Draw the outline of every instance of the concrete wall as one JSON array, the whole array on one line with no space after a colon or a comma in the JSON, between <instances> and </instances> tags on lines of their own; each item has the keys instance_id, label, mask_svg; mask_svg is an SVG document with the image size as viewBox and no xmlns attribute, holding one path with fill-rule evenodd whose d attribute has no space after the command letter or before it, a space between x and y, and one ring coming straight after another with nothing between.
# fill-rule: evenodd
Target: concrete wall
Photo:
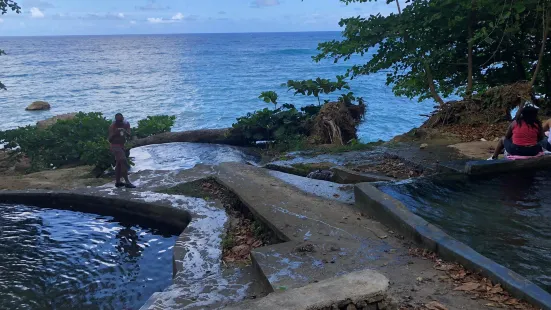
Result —
<instances>
[{"instance_id":1,"label":"concrete wall","mask_svg":"<svg viewBox=\"0 0 551 310\"><path fill-rule=\"evenodd\" d=\"M400 202L367 183L362 183L355 186L356 206L365 212L373 216L386 225L396 230L406 237L412 239L422 247L435 253L444 259L457 262L469 269L480 273L494 282L499 283L515 297L526 300L544 309L551 309L551 295L547 292L518 274L483 256L471 248L448 235L440 229L414 214Z\"/></svg>"}]
</instances>

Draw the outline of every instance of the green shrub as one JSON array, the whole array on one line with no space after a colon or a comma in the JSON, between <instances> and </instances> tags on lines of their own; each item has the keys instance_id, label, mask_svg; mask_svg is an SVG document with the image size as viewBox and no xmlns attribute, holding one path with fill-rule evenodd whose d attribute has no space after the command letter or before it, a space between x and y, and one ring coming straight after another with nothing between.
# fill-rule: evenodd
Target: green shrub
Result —
<instances>
[{"instance_id":1,"label":"green shrub","mask_svg":"<svg viewBox=\"0 0 551 310\"><path fill-rule=\"evenodd\" d=\"M25 155L29 158L31 163L30 172L57 167L68 164L82 164L95 166L95 171L102 172L113 164L113 158L109 150L108 131L112 122L108 120L100 113L95 112L89 113L80 112L72 120L60 120L48 128L40 129L35 126L28 126L6 131L0 131L0 141L7 143L6 147L13 150L10 155L15 159ZM153 116L141 121L135 132L140 134L144 137L158 133L169 131L175 120L175 116Z\"/></svg>"},{"instance_id":2,"label":"green shrub","mask_svg":"<svg viewBox=\"0 0 551 310\"><path fill-rule=\"evenodd\" d=\"M308 131L309 120L314 116L309 113L304 112L304 108L300 111L296 109L293 105L285 104L281 107L273 110L266 108L262 110L247 114L246 116L238 118L236 123L232 124L232 135L236 136L243 140L244 144L252 144L258 141L276 141L276 143L281 143L290 140L296 140L297 136L307 135Z\"/></svg>"},{"instance_id":3,"label":"green shrub","mask_svg":"<svg viewBox=\"0 0 551 310\"><path fill-rule=\"evenodd\" d=\"M109 164L103 164L104 160L109 156L109 147L102 150L96 145L107 145L108 128L111 122L104 118L101 113L81 113L77 114L75 118L70 120L60 120L48 128L40 129L34 126L28 126L6 131L0 131L0 141L8 142L7 147L15 150L11 156L20 156L24 154L30 159L31 165L31 171L36 171L52 167L57 167L64 164L75 163L81 163L84 155L85 164L109 166ZM95 146L93 152L89 152L90 146Z\"/></svg>"},{"instance_id":4,"label":"green shrub","mask_svg":"<svg viewBox=\"0 0 551 310\"><path fill-rule=\"evenodd\" d=\"M166 132L170 132L173 126L177 116L160 115L155 116L149 116L145 119L139 121L138 126L135 130L135 135L139 138L143 138L162 133Z\"/></svg>"}]
</instances>

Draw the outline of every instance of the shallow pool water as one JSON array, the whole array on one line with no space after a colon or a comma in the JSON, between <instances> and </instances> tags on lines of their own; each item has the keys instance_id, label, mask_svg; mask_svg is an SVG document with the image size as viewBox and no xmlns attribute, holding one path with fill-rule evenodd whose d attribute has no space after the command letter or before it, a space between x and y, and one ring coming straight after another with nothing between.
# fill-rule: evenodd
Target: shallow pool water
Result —
<instances>
[{"instance_id":1,"label":"shallow pool water","mask_svg":"<svg viewBox=\"0 0 551 310\"><path fill-rule=\"evenodd\" d=\"M145 228L109 217L71 211L49 209L29 206L0 204L0 309L138 309L154 292L161 291L172 283L172 249L177 237L157 229Z\"/></svg>"},{"instance_id":2,"label":"shallow pool water","mask_svg":"<svg viewBox=\"0 0 551 310\"><path fill-rule=\"evenodd\" d=\"M243 163L250 162L256 162L259 158L246 153L244 148L235 147L226 145L191 143L165 143L167 144L151 145L132 149L130 155L133 159L135 165L132 169L133 172L148 170L177 170L190 169L194 167L198 164L214 165L226 162L239 162Z\"/></svg>"},{"instance_id":3,"label":"shallow pool water","mask_svg":"<svg viewBox=\"0 0 551 310\"><path fill-rule=\"evenodd\" d=\"M551 172L547 171L513 174L490 178L474 180L465 178L445 179L440 178L430 179L422 179L398 185L381 185L380 189L401 201L414 212L487 257L515 271L551 292L551 198Z\"/></svg>"}]
</instances>

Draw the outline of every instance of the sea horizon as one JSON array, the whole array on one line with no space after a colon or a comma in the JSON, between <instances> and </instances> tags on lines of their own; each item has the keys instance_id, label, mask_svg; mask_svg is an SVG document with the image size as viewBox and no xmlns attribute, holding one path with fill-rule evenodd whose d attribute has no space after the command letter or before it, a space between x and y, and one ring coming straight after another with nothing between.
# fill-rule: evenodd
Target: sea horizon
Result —
<instances>
[{"instance_id":1,"label":"sea horizon","mask_svg":"<svg viewBox=\"0 0 551 310\"><path fill-rule=\"evenodd\" d=\"M147 33L125 34L124 33L118 34L67 34L45 35L0 35L0 39L3 38L41 38L46 37L50 38L63 37L105 37L128 36L147 36L164 35L168 36L189 35L225 35L248 34L297 34L320 33L340 33L343 31L337 30L329 30L325 31L321 30L319 31L262 31L254 32L256 31L244 32L193 32L171 33Z\"/></svg>"}]
</instances>

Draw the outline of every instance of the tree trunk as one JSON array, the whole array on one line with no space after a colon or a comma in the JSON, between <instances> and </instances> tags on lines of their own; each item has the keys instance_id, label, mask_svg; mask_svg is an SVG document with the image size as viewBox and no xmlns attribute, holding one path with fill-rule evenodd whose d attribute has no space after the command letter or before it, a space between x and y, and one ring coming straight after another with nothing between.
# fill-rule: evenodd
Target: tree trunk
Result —
<instances>
[{"instance_id":1,"label":"tree trunk","mask_svg":"<svg viewBox=\"0 0 551 310\"><path fill-rule=\"evenodd\" d=\"M437 92L436 89L433 79L432 72L430 68L430 67L426 61L424 61L425 72L427 80L428 85L432 96L436 102L437 101L442 107L445 104L443 100ZM398 8L399 15L401 15L401 11L399 1L397 0L396 1ZM409 41L409 39L407 33L405 33L404 36L404 42Z\"/></svg>"},{"instance_id":2,"label":"tree trunk","mask_svg":"<svg viewBox=\"0 0 551 310\"><path fill-rule=\"evenodd\" d=\"M516 69L518 77L516 80L519 81L525 81L526 79L526 70L523 63L522 62L522 56L520 55L515 55L514 57L515 59Z\"/></svg>"},{"instance_id":3,"label":"tree trunk","mask_svg":"<svg viewBox=\"0 0 551 310\"><path fill-rule=\"evenodd\" d=\"M398 10L399 15L401 15L401 9L399 1L400 0L396 0L396 2Z\"/></svg>"},{"instance_id":4,"label":"tree trunk","mask_svg":"<svg viewBox=\"0 0 551 310\"><path fill-rule=\"evenodd\" d=\"M472 26L474 22L474 9L476 4L476 0L472 0L471 5L471 10L469 19L468 24L468 76L468 82L466 92L468 98L472 98L473 86L473 30Z\"/></svg>"},{"instance_id":5,"label":"tree trunk","mask_svg":"<svg viewBox=\"0 0 551 310\"><path fill-rule=\"evenodd\" d=\"M435 101L436 101L442 106L445 104L443 100L439 95L436 90L436 88L433 79L432 73L428 63L424 62L425 68L425 72L430 91Z\"/></svg>"},{"instance_id":6,"label":"tree trunk","mask_svg":"<svg viewBox=\"0 0 551 310\"><path fill-rule=\"evenodd\" d=\"M203 130L196 130L180 132L169 132L131 141L127 144L129 149L148 145L169 143L180 142L201 143L224 144L242 146L244 145L243 141L235 137L229 136L229 129L207 129Z\"/></svg>"},{"instance_id":7,"label":"tree trunk","mask_svg":"<svg viewBox=\"0 0 551 310\"><path fill-rule=\"evenodd\" d=\"M541 68L541 65L545 51L546 44L549 30L551 18L550 19L551 12L547 10L546 9L543 18L543 34L542 43L539 55L537 64L534 72L532 78L530 85L533 87L537 79L537 77Z\"/></svg>"}]
</instances>

